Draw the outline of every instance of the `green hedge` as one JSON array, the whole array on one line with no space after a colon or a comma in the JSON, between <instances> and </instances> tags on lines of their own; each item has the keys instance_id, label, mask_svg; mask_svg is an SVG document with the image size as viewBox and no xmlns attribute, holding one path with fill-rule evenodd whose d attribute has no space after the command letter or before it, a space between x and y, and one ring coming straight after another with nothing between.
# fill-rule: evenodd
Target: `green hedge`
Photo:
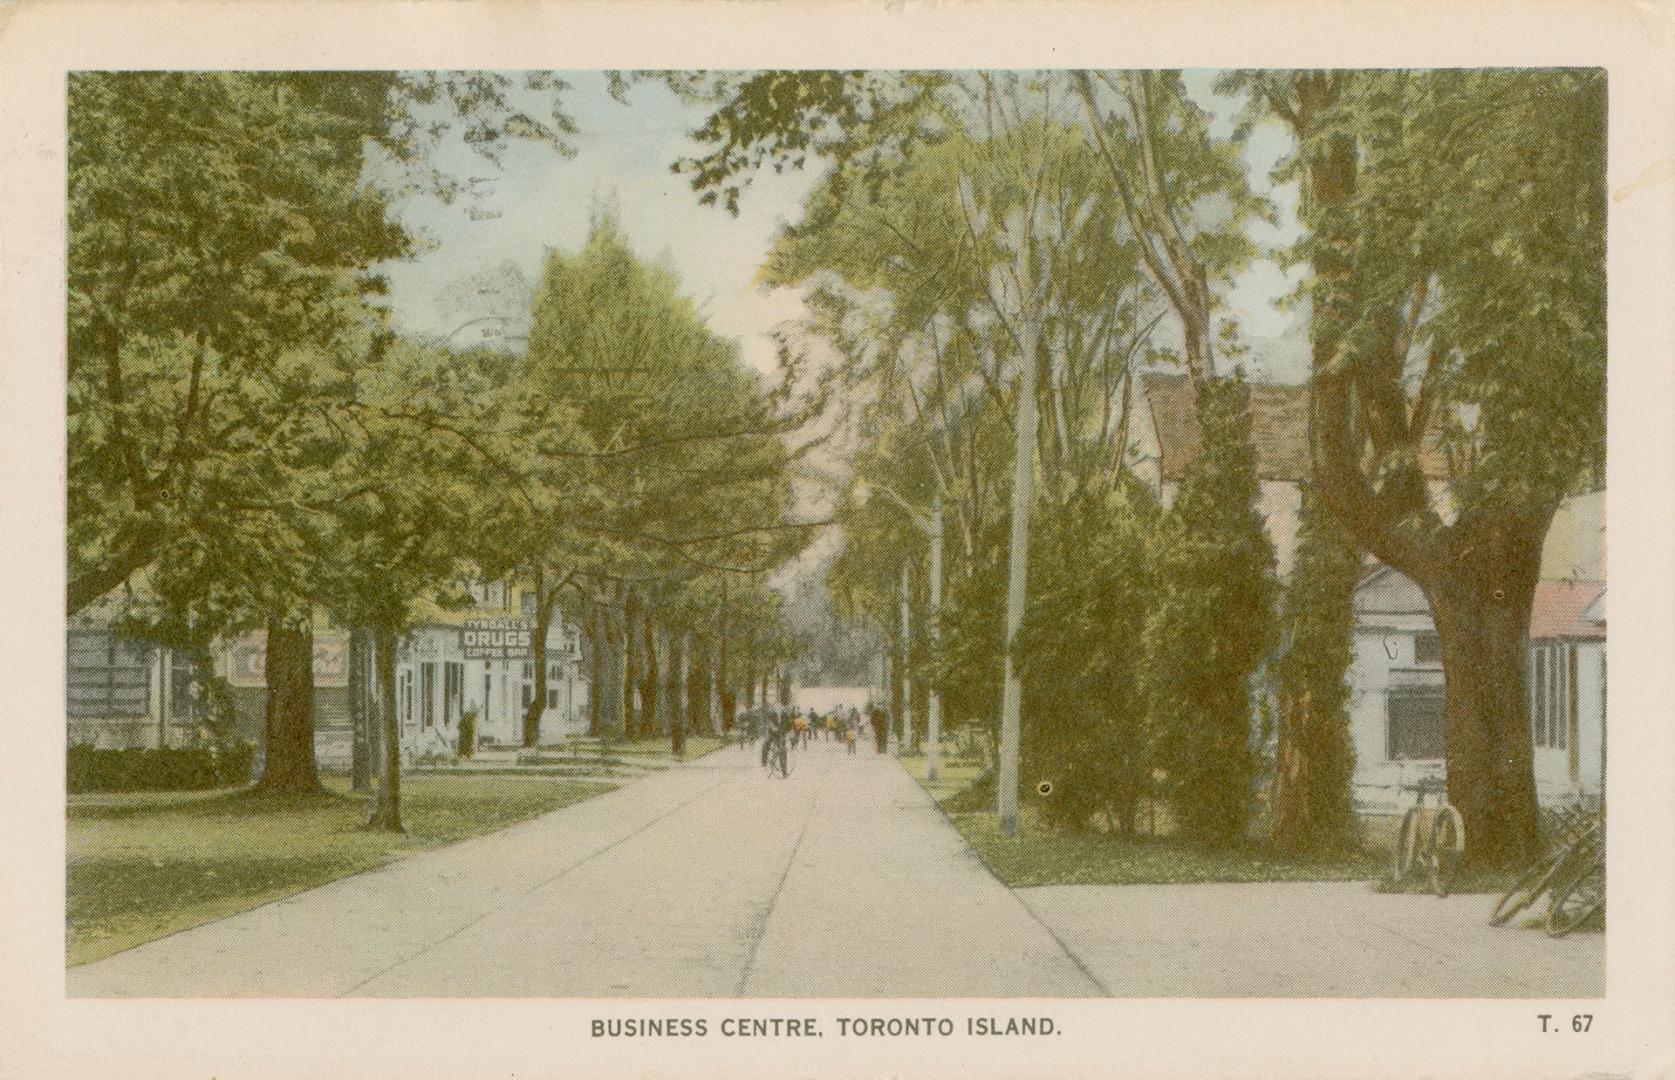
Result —
<instances>
[{"instance_id":1,"label":"green hedge","mask_svg":"<svg viewBox=\"0 0 1675 1080\"><path fill-rule=\"evenodd\" d=\"M88 744L72 744L67 751L67 785L70 792L102 792L199 790L242 784L250 780L255 749L246 742L212 751L209 747L100 749Z\"/></svg>"}]
</instances>

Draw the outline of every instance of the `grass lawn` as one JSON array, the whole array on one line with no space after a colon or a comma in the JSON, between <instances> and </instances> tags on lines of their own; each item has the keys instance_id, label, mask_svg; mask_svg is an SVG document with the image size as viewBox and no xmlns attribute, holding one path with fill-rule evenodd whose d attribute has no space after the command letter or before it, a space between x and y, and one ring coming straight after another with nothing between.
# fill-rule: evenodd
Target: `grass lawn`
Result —
<instances>
[{"instance_id":1,"label":"grass lawn","mask_svg":"<svg viewBox=\"0 0 1675 1080\"><path fill-rule=\"evenodd\" d=\"M1350 880L1375 881L1384 870L1384 859L1373 851L1359 851L1329 858L1302 859L1278 855L1256 844L1230 850L1212 849L1168 837L1125 837L1114 833L1050 831L1042 826L1029 798L1021 799L1019 827L1012 836L1001 833L995 812L949 812L950 820L998 877L1012 887L1071 884L1144 884L1218 882ZM941 805L958 795L982 774L981 766L971 762L943 762L936 782L924 780L924 759L909 757L902 763Z\"/></svg>"},{"instance_id":2,"label":"grass lawn","mask_svg":"<svg viewBox=\"0 0 1675 1080\"><path fill-rule=\"evenodd\" d=\"M365 796L350 796L346 779L327 778L328 795L313 797L260 796L246 792L73 796L68 811L66 954L69 965L85 963L150 940L386 864L412 853L480 835L610 790L615 784L592 780L441 776L408 776L401 785L407 836L359 832L367 811Z\"/></svg>"}]
</instances>

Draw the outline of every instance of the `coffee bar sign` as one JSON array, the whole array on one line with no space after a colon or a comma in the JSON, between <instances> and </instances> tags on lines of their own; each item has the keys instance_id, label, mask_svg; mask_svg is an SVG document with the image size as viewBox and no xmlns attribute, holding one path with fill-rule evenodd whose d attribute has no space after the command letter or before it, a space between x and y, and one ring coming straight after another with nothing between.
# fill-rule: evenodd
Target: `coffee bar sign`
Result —
<instances>
[{"instance_id":1,"label":"coffee bar sign","mask_svg":"<svg viewBox=\"0 0 1675 1080\"><path fill-rule=\"evenodd\" d=\"M533 654L534 625L532 620L513 618L483 618L467 620L461 630L461 642L464 660L522 660L531 658Z\"/></svg>"}]
</instances>

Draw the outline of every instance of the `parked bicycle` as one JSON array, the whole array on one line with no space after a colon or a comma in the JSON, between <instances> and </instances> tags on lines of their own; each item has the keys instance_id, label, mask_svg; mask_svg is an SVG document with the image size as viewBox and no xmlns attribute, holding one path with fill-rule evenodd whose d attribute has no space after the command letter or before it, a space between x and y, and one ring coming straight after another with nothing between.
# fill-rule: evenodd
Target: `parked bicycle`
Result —
<instances>
[{"instance_id":1,"label":"parked bicycle","mask_svg":"<svg viewBox=\"0 0 1675 1080\"><path fill-rule=\"evenodd\" d=\"M1392 886L1399 888L1424 865L1428 876L1429 887L1439 897L1446 897L1453 887L1464 852L1465 842L1464 822L1458 811L1448 804L1445 781L1435 778L1426 778L1403 788L1416 792L1415 804L1404 815L1392 854L1391 873ZM1437 799L1435 806L1427 806L1427 799L1434 795Z\"/></svg>"},{"instance_id":2,"label":"parked bicycle","mask_svg":"<svg viewBox=\"0 0 1675 1080\"><path fill-rule=\"evenodd\" d=\"M1577 804L1551 813L1545 831L1552 838L1543 856L1530 866L1502 896L1489 916L1491 925L1502 926L1545 896L1550 897L1544 923L1548 935L1559 938L1604 913L1605 901L1605 846L1603 810Z\"/></svg>"}]
</instances>

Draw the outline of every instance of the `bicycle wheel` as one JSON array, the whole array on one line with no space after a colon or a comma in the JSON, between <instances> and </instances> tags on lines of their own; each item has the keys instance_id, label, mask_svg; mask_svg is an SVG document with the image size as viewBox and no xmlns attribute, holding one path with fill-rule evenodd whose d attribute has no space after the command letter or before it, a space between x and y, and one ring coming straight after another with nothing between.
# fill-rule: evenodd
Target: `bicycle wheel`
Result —
<instances>
[{"instance_id":1,"label":"bicycle wheel","mask_svg":"<svg viewBox=\"0 0 1675 1080\"><path fill-rule=\"evenodd\" d=\"M1605 901L1605 876L1603 860L1596 860L1582 873L1575 875L1555 893L1546 918L1546 932L1551 937L1562 937L1587 922L1603 910Z\"/></svg>"},{"instance_id":2,"label":"bicycle wheel","mask_svg":"<svg viewBox=\"0 0 1675 1080\"><path fill-rule=\"evenodd\" d=\"M1416 856L1420 821L1418 807L1408 809L1403 818L1392 853L1391 871L1393 886L1400 886L1406 879L1411 871Z\"/></svg>"},{"instance_id":3,"label":"bicycle wheel","mask_svg":"<svg viewBox=\"0 0 1675 1080\"><path fill-rule=\"evenodd\" d=\"M1447 896L1453 886L1464 851L1464 829L1463 820L1457 810L1451 806L1443 806L1432 823L1429 846L1429 876L1431 888L1439 898Z\"/></svg>"}]
</instances>

